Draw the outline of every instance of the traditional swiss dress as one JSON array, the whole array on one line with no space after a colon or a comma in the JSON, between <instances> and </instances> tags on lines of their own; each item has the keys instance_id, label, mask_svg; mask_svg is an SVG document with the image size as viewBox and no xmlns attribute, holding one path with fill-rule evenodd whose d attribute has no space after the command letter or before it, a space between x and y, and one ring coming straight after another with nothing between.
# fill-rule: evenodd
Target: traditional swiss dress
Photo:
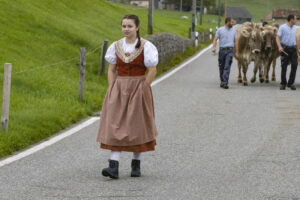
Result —
<instances>
[{"instance_id":1,"label":"traditional swiss dress","mask_svg":"<svg viewBox=\"0 0 300 200\"><path fill-rule=\"evenodd\" d=\"M145 74L147 67L156 66L158 62L158 53L156 47L150 42L144 39L141 39L141 45L139 49L135 48L137 41L133 44L127 44L125 38L113 43L109 48L105 57L108 62L117 65L117 76L115 80L108 89L103 103L98 134L97 141L101 143L100 148L107 149L114 151L143 152L155 150L157 131L155 123L153 99L151 87L146 81Z\"/></svg>"}]
</instances>

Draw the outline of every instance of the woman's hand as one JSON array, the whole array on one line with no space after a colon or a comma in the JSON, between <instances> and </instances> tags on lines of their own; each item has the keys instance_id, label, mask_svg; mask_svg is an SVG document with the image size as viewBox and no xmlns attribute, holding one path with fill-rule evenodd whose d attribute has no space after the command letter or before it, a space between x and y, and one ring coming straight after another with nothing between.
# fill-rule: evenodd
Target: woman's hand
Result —
<instances>
[{"instance_id":1,"label":"woman's hand","mask_svg":"<svg viewBox=\"0 0 300 200\"><path fill-rule=\"evenodd\" d=\"M146 81L149 86L150 86L155 77L156 73L157 73L156 66L150 66L152 67L148 67L148 72L146 76Z\"/></svg>"},{"instance_id":2,"label":"woman's hand","mask_svg":"<svg viewBox=\"0 0 300 200\"><path fill-rule=\"evenodd\" d=\"M116 64L109 64L108 73L108 81L109 87L111 86L116 78Z\"/></svg>"}]
</instances>

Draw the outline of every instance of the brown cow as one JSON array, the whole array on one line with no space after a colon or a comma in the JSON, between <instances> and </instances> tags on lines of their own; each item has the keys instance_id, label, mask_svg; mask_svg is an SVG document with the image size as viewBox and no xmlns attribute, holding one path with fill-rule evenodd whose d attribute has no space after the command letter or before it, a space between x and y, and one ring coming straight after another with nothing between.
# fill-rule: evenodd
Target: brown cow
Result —
<instances>
[{"instance_id":1,"label":"brown cow","mask_svg":"<svg viewBox=\"0 0 300 200\"><path fill-rule=\"evenodd\" d=\"M250 62L250 49L247 48L248 46L249 41L250 37L250 31L249 31L244 27L242 27L236 30L237 34L235 42L237 43L237 49L234 50L238 52L238 57L236 56L236 52L234 55L238 63L238 68L239 72L238 77L238 82L242 83L242 82L241 70L242 66L244 71L244 66L248 66ZM246 82L243 83L246 84Z\"/></svg>"},{"instance_id":2,"label":"brown cow","mask_svg":"<svg viewBox=\"0 0 300 200\"><path fill-rule=\"evenodd\" d=\"M257 48L253 50L252 53L252 61L254 61L254 68L253 70L254 74L251 80L252 83L256 81L256 75L258 68L259 70L259 74L260 80L262 80L263 74L262 75L261 64L261 52L262 47L263 43L263 28L261 23L259 23L254 25L254 28L251 35L252 35L252 41L255 42L255 45L251 45L251 43L249 45L254 47ZM258 48L260 51L257 51ZM251 40L249 41L251 42Z\"/></svg>"},{"instance_id":3,"label":"brown cow","mask_svg":"<svg viewBox=\"0 0 300 200\"><path fill-rule=\"evenodd\" d=\"M237 29L237 36L236 41L238 46L237 50L238 54L238 57L235 56L238 62L239 75L238 76L238 82L243 82L244 85L248 85L247 80L247 74L248 66L252 60L253 61L254 61L256 66L257 65L260 52L261 51L262 37L259 29L252 24L248 23L249 24L245 24L239 29ZM241 72L241 68L243 68L243 74L244 76L242 80Z\"/></svg>"},{"instance_id":4,"label":"brown cow","mask_svg":"<svg viewBox=\"0 0 300 200\"><path fill-rule=\"evenodd\" d=\"M270 66L273 61L273 67L272 80L275 80L275 72L276 60L279 55L280 55L276 42L277 27L273 26L265 25L264 27L260 26L261 31L262 29L262 34L263 38L262 45L261 54L259 59L257 59L257 64L256 66L255 64L253 77L251 78L251 82L255 82L256 80L256 75L258 68L260 73L259 75L261 83L265 81L267 83L269 82L268 77ZM264 68L264 74L262 74L262 68Z\"/></svg>"},{"instance_id":5,"label":"brown cow","mask_svg":"<svg viewBox=\"0 0 300 200\"><path fill-rule=\"evenodd\" d=\"M271 63L273 62L273 69L272 76L272 80L276 80L275 73L276 60L280 55L276 41L276 37L278 29L277 27L268 25L268 26L263 27L263 35L264 41L263 39L262 54L262 60L264 67L264 74L263 79L267 84L269 81L269 72Z\"/></svg>"}]
</instances>

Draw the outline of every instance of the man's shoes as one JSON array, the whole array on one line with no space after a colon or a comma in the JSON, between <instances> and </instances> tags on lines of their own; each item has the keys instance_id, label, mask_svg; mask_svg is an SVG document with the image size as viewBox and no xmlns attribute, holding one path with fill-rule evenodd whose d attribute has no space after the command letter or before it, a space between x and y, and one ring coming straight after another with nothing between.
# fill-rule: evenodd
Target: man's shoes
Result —
<instances>
[{"instance_id":1,"label":"man's shoes","mask_svg":"<svg viewBox=\"0 0 300 200\"><path fill-rule=\"evenodd\" d=\"M285 85L281 85L280 88L280 90L285 90L286 86Z\"/></svg>"},{"instance_id":2,"label":"man's shoes","mask_svg":"<svg viewBox=\"0 0 300 200\"><path fill-rule=\"evenodd\" d=\"M220 84L220 87L226 89L228 89L230 87L226 84Z\"/></svg>"},{"instance_id":3,"label":"man's shoes","mask_svg":"<svg viewBox=\"0 0 300 200\"><path fill-rule=\"evenodd\" d=\"M287 87L288 87L292 90L296 90L296 89L295 85L287 85Z\"/></svg>"}]
</instances>

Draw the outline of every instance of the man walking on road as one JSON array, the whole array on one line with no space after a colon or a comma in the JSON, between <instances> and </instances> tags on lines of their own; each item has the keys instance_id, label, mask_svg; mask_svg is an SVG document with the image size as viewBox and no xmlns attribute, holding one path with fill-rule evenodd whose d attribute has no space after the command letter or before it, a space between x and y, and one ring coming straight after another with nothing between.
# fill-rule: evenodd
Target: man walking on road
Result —
<instances>
[{"instance_id":1,"label":"man walking on road","mask_svg":"<svg viewBox=\"0 0 300 200\"><path fill-rule=\"evenodd\" d=\"M219 46L220 46L218 59L219 67L220 78L221 82L220 87L227 89L229 88L228 85L230 70L232 62L233 56L233 51L235 43L236 34L236 30L233 28L234 22L232 18L228 17L225 20L225 26L220 28L217 30L215 38L214 38L212 51L216 54L216 48L217 40L220 39Z\"/></svg>"},{"instance_id":2,"label":"man walking on road","mask_svg":"<svg viewBox=\"0 0 300 200\"><path fill-rule=\"evenodd\" d=\"M280 52L281 52L281 83L280 90L285 90L286 86L290 88L292 90L296 90L296 88L294 84L295 80L298 63L298 59L296 43L296 16L292 15L289 15L287 19L288 23L281 25L279 29L276 37L276 41ZM289 63L289 62L291 62L291 70L288 82L287 83L286 76L287 67ZM298 50L300 54L300 49L298 49Z\"/></svg>"}]
</instances>

